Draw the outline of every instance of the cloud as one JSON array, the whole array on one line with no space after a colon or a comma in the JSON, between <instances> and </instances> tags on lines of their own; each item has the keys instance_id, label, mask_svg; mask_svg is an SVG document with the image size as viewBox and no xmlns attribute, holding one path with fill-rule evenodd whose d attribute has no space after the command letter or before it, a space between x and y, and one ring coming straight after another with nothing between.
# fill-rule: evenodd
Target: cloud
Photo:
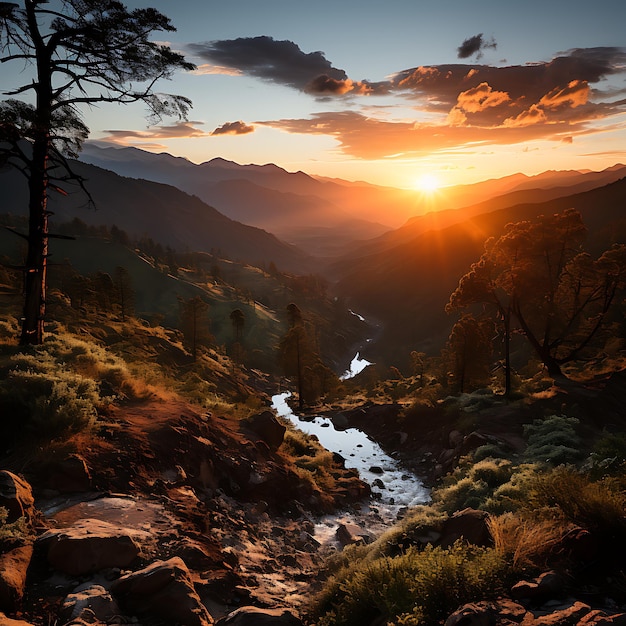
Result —
<instances>
[{"instance_id":1,"label":"cloud","mask_svg":"<svg viewBox=\"0 0 626 626\"><path fill-rule=\"evenodd\" d=\"M212 136L225 135L242 135L251 133L255 130L254 126L245 124L241 119L240 121L230 122L224 124L214 130L210 133Z\"/></svg>"},{"instance_id":2,"label":"cloud","mask_svg":"<svg viewBox=\"0 0 626 626\"><path fill-rule=\"evenodd\" d=\"M202 122L195 121L193 122L181 122L171 125L162 125L151 128L144 131L126 130L106 130L107 136L102 139L103 141L128 145L131 141L138 140L142 142L158 139L189 138L203 137L208 134L204 131L195 127L195 125L202 125Z\"/></svg>"},{"instance_id":3,"label":"cloud","mask_svg":"<svg viewBox=\"0 0 626 626\"><path fill-rule=\"evenodd\" d=\"M331 81L346 81L348 77L344 70L333 67L321 51L306 53L300 49L298 45L288 40L276 40L268 36L250 37L191 44L187 46L189 51L210 64L222 67L272 82L289 86L304 91L307 86L320 77L324 77Z\"/></svg>"},{"instance_id":4,"label":"cloud","mask_svg":"<svg viewBox=\"0 0 626 626\"><path fill-rule=\"evenodd\" d=\"M497 44L493 38L487 41L483 39L483 33L465 39L461 45L457 49L457 57L463 59L468 58L476 54L476 58L479 59L483 56L483 50L486 48L497 49Z\"/></svg>"}]
</instances>

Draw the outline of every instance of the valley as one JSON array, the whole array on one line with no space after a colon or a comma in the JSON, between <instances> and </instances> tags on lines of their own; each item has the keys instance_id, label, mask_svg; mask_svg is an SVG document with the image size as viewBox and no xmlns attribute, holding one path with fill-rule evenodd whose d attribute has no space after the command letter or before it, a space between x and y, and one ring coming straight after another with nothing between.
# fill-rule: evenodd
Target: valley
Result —
<instances>
[{"instance_id":1,"label":"valley","mask_svg":"<svg viewBox=\"0 0 626 626\"><path fill-rule=\"evenodd\" d=\"M448 190L436 211L414 192L311 177L272 166L243 166L217 158L202 165L137 150L89 147L75 167L86 179L94 206L75 188L66 196L51 194L52 237L45 342L28 348L18 345L23 247L25 189L14 175L2 169L0 293L0 406L2 411L0 547L17 582L0 577L0 606L10 623L243 624L261 620L296 625L453 624L459 610L497 619L515 613L514 623L611 623L626 614L622 564L613 560L626 538L624 513L624 328L626 167L619 166L600 172L550 172L534 177L516 176ZM544 321L527 284L563 305L551 313L551 330L562 330L549 357L570 346L574 357L555 375L528 339ZM505 354L501 302L515 275L533 315L519 305ZM545 287L536 250L568 249L554 292ZM511 237L526 256L523 264L506 266ZM557 590L532 592L553 570L560 580ZM575 303L587 297L589 306L567 321ZM434 605L419 589L431 589L443 599Z\"/></svg>"}]
</instances>

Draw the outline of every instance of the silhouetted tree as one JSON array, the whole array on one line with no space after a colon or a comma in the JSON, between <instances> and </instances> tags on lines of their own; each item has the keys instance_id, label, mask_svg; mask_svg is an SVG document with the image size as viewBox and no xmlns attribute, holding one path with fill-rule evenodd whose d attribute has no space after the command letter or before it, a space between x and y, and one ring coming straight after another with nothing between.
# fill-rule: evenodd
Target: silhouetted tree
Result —
<instances>
[{"instance_id":1,"label":"silhouetted tree","mask_svg":"<svg viewBox=\"0 0 626 626\"><path fill-rule=\"evenodd\" d=\"M24 99L10 99L0 103L0 162L13 166L27 177L29 192L28 251L25 270L25 291L23 320L20 340L22 344L38 344L43 338L46 303L48 244L49 239L47 202L49 190L68 180L77 181L84 189L84 181L72 172L66 157L76 157L89 131L80 117L79 108L103 102L130 103L141 101L147 105L154 120L172 114L184 118L191 105L189 100L180 96L155 93L154 87L157 80L170 77L176 69L194 69L182 56L152 38L155 32L175 30L167 17L152 8L129 10L118 0L64 0L57 9L46 0L24 0L20 3L0 2L0 62L16 64L25 80L6 94Z\"/></svg>"},{"instance_id":2,"label":"silhouetted tree","mask_svg":"<svg viewBox=\"0 0 626 626\"><path fill-rule=\"evenodd\" d=\"M489 382L492 348L493 323L489 320L478 320L470 315L463 315L455 324L448 339L444 353L444 363L451 374L455 387L462 393L482 386Z\"/></svg>"},{"instance_id":3,"label":"silhouetted tree","mask_svg":"<svg viewBox=\"0 0 626 626\"><path fill-rule=\"evenodd\" d=\"M461 280L457 289L451 296L447 309L464 308L475 303L492 304L505 329L507 346L509 341L510 325L514 319L551 376L562 376L561 365L576 359L592 342L608 319L617 294L626 288L626 244L616 244L594 261L582 248L586 232L581 216L574 208L551 216L540 216L534 221L526 221L508 225L500 238L487 240L482 257Z\"/></svg>"},{"instance_id":4,"label":"silhouetted tree","mask_svg":"<svg viewBox=\"0 0 626 626\"><path fill-rule=\"evenodd\" d=\"M297 388L299 410L303 410L305 403L312 403L338 383L337 377L322 361L317 350L314 331L306 324L301 311L294 303L290 303L286 310L290 327L279 343L279 356L281 364L286 375L295 378Z\"/></svg>"},{"instance_id":5,"label":"silhouetted tree","mask_svg":"<svg viewBox=\"0 0 626 626\"><path fill-rule=\"evenodd\" d=\"M233 328L235 336L235 341L240 341L242 332L245 324L245 315L241 309L234 309L230 314L230 318Z\"/></svg>"},{"instance_id":6,"label":"silhouetted tree","mask_svg":"<svg viewBox=\"0 0 626 626\"><path fill-rule=\"evenodd\" d=\"M126 322L126 317L134 315L135 305L135 293L132 282L132 277L126 268L118 266L115 269L113 278L114 288L114 295L115 301L119 308L122 322Z\"/></svg>"},{"instance_id":7,"label":"silhouetted tree","mask_svg":"<svg viewBox=\"0 0 626 626\"><path fill-rule=\"evenodd\" d=\"M200 345L204 345L210 341L211 337L208 314L209 306L200 296L195 296L190 299L179 299L181 310L180 314L181 322L181 328L187 344L190 347L194 363L197 359L198 349Z\"/></svg>"}]
</instances>

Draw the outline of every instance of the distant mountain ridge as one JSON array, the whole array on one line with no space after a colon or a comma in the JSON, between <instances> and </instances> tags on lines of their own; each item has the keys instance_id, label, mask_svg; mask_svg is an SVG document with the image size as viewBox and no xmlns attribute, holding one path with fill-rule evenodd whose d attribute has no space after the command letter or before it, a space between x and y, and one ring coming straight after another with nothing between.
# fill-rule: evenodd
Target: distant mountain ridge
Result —
<instances>
[{"instance_id":1,"label":"distant mountain ridge","mask_svg":"<svg viewBox=\"0 0 626 626\"><path fill-rule=\"evenodd\" d=\"M472 184L446 188L430 196L416 191L307 175L302 171L288 172L274 164L256 165L242 165L217 157L200 164L165 153L155 154L135 148L104 147L88 142L84 147L81 160L129 177L138 178L169 184L198 197L232 219L267 230L317 256L338 256L347 249L388 233L421 216L469 207L498 196L504 196L497 207L529 201L542 201L608 184L626 175L626 166L618 165L601 172L585 171L546 172L532 177L520 173ZM446 219L451 223L466 218L467 214L448 214ZM517 197L508 194L519 192Z\"/></svg>"},{"instance_id":2,"label":"distant mountain ridge","mask_svg":"<svg viewBox=\"0 0 626 626\"><path fill-rule=\"evenodd\" d=\"M181 251L217 251L226 258L243 261L259 266L273 262L281 269L299 273L309 273L315 265L312 259L303 252L261 229L240 223L225 216L199 199L170 185L121 176L111 171L75 161L72 166L75 172L86 179L86 185L95 202L96 210L86 208L87 198L78 188L65 187L70 193L66 197L51 192L48 205L53 214L51 229L54 230L54 224L78 218L90 225L114 225L131 235L151 237L155 241ZM27 214L27 190L24 178L12 168L0 169L0 185L3 191L0 195L0 213Z\"/></svg>"}]
</instances>

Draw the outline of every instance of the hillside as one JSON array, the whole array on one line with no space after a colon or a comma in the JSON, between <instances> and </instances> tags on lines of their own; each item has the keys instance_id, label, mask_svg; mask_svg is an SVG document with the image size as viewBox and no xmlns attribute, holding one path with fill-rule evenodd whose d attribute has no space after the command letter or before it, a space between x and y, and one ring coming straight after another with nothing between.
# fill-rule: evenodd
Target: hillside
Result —
<instances>
[{"instance_id":1,"label":"hillside","mask_svg":"<svg viewBox=\"0 0 626 626\"><path fill-rule=\"evenodd\" d=\"M539 203L526 203L493 210L500 203L498 199L471 208L475 216L451 225L442 227L436 229L437 215L431 217L429 231L421 218L400 230L369 244L362 250L348 255L333 265L330 271L337 280L337 291L348 296L354 308L364 315L380 321L383 327L382 336L368 351L368 359L401 366L411 349L436 353L441 349L452 325L450 318L444 313L444 307L460 278L481 255L486 238L499 235L506 223L519 221L543 214L553 214L568 208L575 208L580 212L589 231L589 250L597 253L614 242L624 242L626 230L624 208L626 201L626 178L604 187Z\"/></svg>"},{"instance_id":2,"label":"hillside","mask_svg":"<svg viewBox=\"0 0 626 626\"><path fill-rule=\"evenodd\" d=\"M145 236L180 251L220 251L222 256L235 260L239 259L260 266L274 262L277 266L287 270L306 273L313 267L308 255L263 230L242 224L223 215L199 199L169 185L125 177L91 165L75 163L75 172L86 179L85 184L95 203L95 210L87 206L87 198L81 190L68 184L62 185L70 195L50 194L49 207L55 214L50 223L53 231L55 223L68 222L76 217L91 225L115 225L133 236ZM13 169L0 170L0 183L5 191L0 199L0 212L26 216L27 199L24 179Z\"/></svg>"}]
</instances>

